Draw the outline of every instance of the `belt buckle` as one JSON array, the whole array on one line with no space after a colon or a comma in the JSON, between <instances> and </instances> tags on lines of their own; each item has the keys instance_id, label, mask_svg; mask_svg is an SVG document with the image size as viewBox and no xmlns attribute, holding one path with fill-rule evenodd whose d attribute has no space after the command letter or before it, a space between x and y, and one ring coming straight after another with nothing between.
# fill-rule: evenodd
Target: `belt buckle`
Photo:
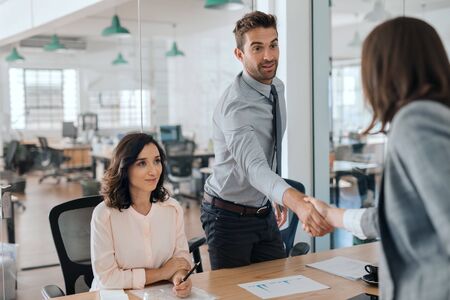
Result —
<instances>
[{"instance_id":1,"label":"belt buckle","mask_svg":"<svg viewBox=\"0 0 450 300\"><path fill-rule=\"evenodd\" d=\"M256 212L256 216L261 217L265 217L267 215L269 211L268 206L263 206L259 208L258 208Z\"/></svg>"}]
</instances>

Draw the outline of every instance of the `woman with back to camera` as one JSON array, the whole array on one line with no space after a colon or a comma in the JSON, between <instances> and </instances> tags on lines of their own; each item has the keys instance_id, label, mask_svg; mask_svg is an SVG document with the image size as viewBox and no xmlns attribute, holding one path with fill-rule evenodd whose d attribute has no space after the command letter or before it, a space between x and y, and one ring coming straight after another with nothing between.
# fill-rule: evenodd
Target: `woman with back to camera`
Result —
<instances>
[{"instance_id":1,"label":"woman with back to camera","mask_svg":"<svg viewBox=\"0 0 450 300\"><path fill-rule=\"evenodd\" d=\"M381 187L378 207L360 210L333 208L316 199L308 198L332 226L345 228L361 238L380 237L382 248L379 277L382 299L450 299L450 90L450 70L449 61L442 42L433 27L423 21L407 17L401 17L387 21L376 27L364 41L362 52L362 80L364 94L373 112L373 118L365 133L371 132L377 124L381 123L380 133L388 131L389 136L384 171L384 183Z\"/></svg>"},{"instance_id":2,"label":"woman with back to camera","mask_svg":"<svg viewBox=\"0 0 450 300\"><path fill-rule=\"evenodd\" d=\"M165 164L166 158L162 149L154 139L149 135L141 133L130 133L125 136L115 148L110 166L106 172L102 182L102 189L101 193L104 197L104 201L95 208L91 222L91 256L94 279L90 290L107 289L142 289L145 285L164 280L171 280L174 284L173 292L180 297L185 297L189 295L191 290L191 279L182 282L182 278L186 275L191 266L188 245L184 230L183 212L178 202L170 197L163 185L166 173Z\"/></svg>"}]
</instances>

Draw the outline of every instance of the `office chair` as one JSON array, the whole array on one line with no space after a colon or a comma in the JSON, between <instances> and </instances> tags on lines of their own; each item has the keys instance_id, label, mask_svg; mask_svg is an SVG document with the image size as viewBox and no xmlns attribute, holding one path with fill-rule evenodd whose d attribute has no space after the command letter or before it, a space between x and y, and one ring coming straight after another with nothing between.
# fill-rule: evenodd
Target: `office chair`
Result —
<instances>
[{"instance_id":1,"label":"office chair","mask_svg":"<svg viewBox=\"0 0 450 300\"><path fill-rule=\"evenodd\" d=\"M92 283L93 277L93 273L91 265L90 248L90 224L93 210L103 200L103 196L95 196L83 197L60 204L52 208L49 215L50 226L64 278L66 294L68 295L80 292L88 291ZM207 241L203 236L189 240L189 249L193 256L195 262L201 262L196 272L202 272L201 260L199 248ZM44 299L65 296L65 294L57 285L48 285L42 288L41 292Z\"/></svg>"},{"instance_id":2,"label":"office chair","mask_svg":"<svg viewBox=\"0 0 450 300\"><path fill-rule=\"evenodd\" d=\"M173 187L173 194L172 196L180 202L183 198L194 199L198 199L197 196L179 192L181 183L189 183L193 180L192 171L192 166L194 158L193 155L195 148L195 142L188 140L184 140L182 141L172 142L164 144L167 157L167 162L168 178ZM186 207L189 208L189 202L186 201Z\"/></svg>"},{"instance_id":3,"label":"office chair","mask_svg":"<svg viewBox=\"0 0 450 300\"><path fill-rule=\"evenodd\" d=\"M40 183L47 178L52 177L56 179L58 184L61 177L65 177L69 181L71 180L70 177L66 176L65 172L61 168L61 164L71 159L68 157L63 155L63 151L49 147L48 142L46 137L38 137L39 142L41 149L41 164L45 169L49 169L53 170L50 173L46 174L39 179L39 183Z\"/></svg>"},{"instance_id":4,"label":"office chair","mask_svg":"<svg viewBox=\"0 0 450 300\"><path fill-rule=\"evenodd\" d=\"M300 242L294 245L294 241L296 232L298 225L299 220L296 214L289 210L288 215L289 226L279 232L281 232L282 239L285 246L286 256L295 256L307 254L309 252L310 248L309 244L305 242ZM303 193L305 193L305 189L303 184L299 182L292 180L288 179L284 179L290 186ZM286 206L284 209L288 209Z\"/></svg>"},{"instance_id":5,"label":"office chair","mask_svg":"<svg viewBox=\"0 0 450 300\"><path fill-rule=\"evenodd\" d=\"M18 175L15 170L14 161L19 145L19 141L14 140L9 143L4 160L5 166L5 170L0 171L0 180L6 180L7 184L11 185L11 193L24 193L26 186L26 181L25 177ZM22 209L24 211L26 208L24 204L20 201L15 201L14 203L17 207Z\"/></svg>"}]
</instances>

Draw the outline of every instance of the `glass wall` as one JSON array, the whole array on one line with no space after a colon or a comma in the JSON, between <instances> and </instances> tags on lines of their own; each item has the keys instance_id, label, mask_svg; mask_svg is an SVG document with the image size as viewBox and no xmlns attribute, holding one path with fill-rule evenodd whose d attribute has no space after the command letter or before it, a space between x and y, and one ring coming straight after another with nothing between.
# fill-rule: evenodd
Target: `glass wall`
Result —
<instances>
[{"instance_id":1,"label":"glass wall","mask_svg":"<svg viewBox=\"0 0 450 300\"><path fill-rule=\"evenodd\" d=\"M364 100L361 84L360 65L360 55L362 43L367 34L377 25L390 18L405 15L423 19L435 27L449 50L450 42L450 1L414 0L373 0L369 1L349 0L334 0L331 7L331 67L329 100L330 130L330 202L341 208L358 208L376 205L376 199L381 177L387 140L386 136L379 134L364 136L360 133L369 125L371 118L371 112ZM348 246L366 241L359 240L343 230L337 230L332 237L332 247L336 248Z\"/></svg>"}]
</instances>

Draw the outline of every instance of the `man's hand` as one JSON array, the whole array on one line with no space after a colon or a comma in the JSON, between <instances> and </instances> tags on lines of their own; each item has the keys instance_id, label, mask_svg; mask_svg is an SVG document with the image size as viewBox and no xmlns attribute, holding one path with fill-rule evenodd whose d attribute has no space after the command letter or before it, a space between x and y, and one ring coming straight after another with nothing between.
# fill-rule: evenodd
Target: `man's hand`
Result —
<instances>
[{"instance_id":1,"label":"man's hand","mask_svg":"<svg viewBox=\"0 0 450 300\"><path fill-rule=\"evenodd\" d=\"M343 227L343 217L345 210L340 208L333 207L322 201L318 199L316 199L312 197L305 197L305 201L311 203L320 214L325 218L328 223L334 227Z\"/></svg>"},{"instance_id":2,"label":"man's hand","mask_svg":"<svg viewBox=\"0 0 450 300\"><path fill-rule=\"evenodd\" d=\"M182 282L182 280L187 273L186 271L182 270L180 270L175 273L172 278L172 281L174 285L173 289L173 293L178 297L184 298L190 295L192 286L192 283L189 277L186 281Z\"/></svg>"},{"instance_id":3,"label":"man's hand","mask_svg":"<svg viewBox=\"0 0 450 300\"><path fill-rule=\"evenodd\" d=\"M287 215L288 209L278 204L274 204L273 207L277 223L277 226L280 227L284 225L287 219Z\"/></svg>"},{"instance_id":4,"label":"man's hand","mask_svg":"<svg viewBox=\"0 0 450 300\"><path fill-rule=\"evenodd\" d=\"M315 208L312 204L304 200L305 195L292 188L287 189L283 196L283 203L297 214L298 217L306 228L308 228L308 232L313 236L322 236L332 231L334 229L319 212Z\"/></svg>"}]
</instances>

